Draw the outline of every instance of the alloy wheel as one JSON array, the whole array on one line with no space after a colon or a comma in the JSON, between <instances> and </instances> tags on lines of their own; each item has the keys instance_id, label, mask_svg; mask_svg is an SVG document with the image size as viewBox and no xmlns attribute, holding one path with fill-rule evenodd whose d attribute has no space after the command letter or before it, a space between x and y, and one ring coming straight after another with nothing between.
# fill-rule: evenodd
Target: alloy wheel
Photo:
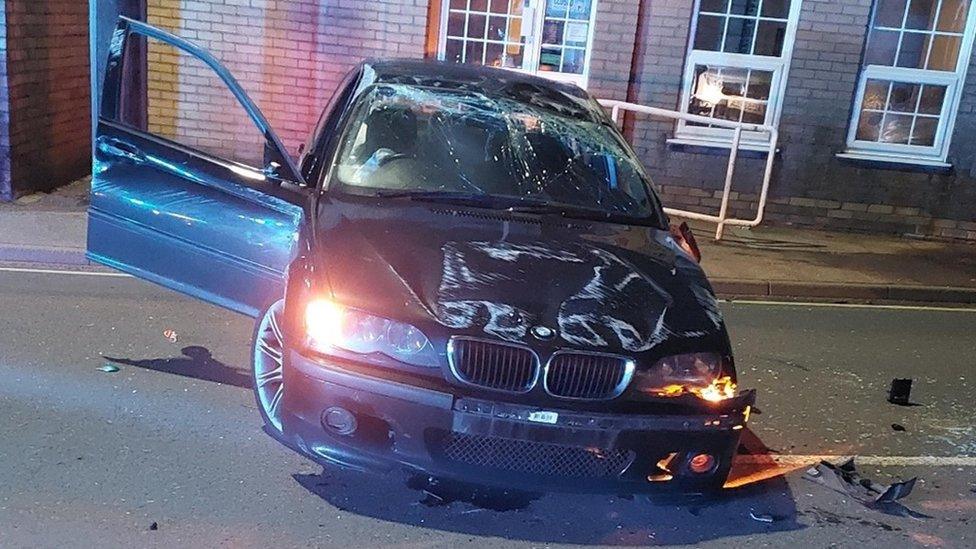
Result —
<instances>
[{"instance_id":1,"label":"alloy wheel","mask_svg":"<svg viewBox=\"0 0 976 549\"><path fill-rule=\"evenodd\" d=\"M284 390L282 374L283 358L283 340L280 321L285 300L279 300L267 309L258 324L254 340L253 359L254 388L258 405L267 426L278 434L282 433L281 407Z\"/></svg>"}]
</instances>

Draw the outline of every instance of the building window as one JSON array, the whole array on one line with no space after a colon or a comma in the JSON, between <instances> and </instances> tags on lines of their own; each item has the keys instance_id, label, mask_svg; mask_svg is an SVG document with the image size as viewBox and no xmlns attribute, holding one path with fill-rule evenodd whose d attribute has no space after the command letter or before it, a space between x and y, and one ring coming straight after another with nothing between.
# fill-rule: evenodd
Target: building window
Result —
<instances>
[{"instance_id":1,"label":"building window","mask_svg":"<svg viewBox=\"0 0 976 549\"><path fill-rule=\"evenodd\" d=\"M756 124L777 125L801 0L697 0L695 7L684 79L681 104L685 112L706 117ZM692 139L728 143L732 130L697 123L679 122L677 134L678 141ZM760 133L743 134L744 141L765 142L770 136Z\"/></svg>"},{"instance_id":2,"label":"building window","mask_svg":"<svg viewBox=\"0 0 976 549\"><path fill-rule=\"evenodd\" d=\"M588 73L597 0L443 0L440 43L438 57L449 61L502 67L574 83L585 87Z\"/></svg>"},{"instance_id":3,"label":"building window","mask_svg":"<svg viewBox=\"0 0 976 549\"><path fill-rule=\"evenodd\" d=\"M848 139L848 154L922 163L944 163L972 46L974 23L969 0L876 0L872 16Z\"/></svg>"}]
</instances>

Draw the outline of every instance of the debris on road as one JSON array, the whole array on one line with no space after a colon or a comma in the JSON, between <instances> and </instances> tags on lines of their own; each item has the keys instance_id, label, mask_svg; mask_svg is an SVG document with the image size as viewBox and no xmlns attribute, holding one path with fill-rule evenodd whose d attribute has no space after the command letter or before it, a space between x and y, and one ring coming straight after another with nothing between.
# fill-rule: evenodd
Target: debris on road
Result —
<instances>
[{"instance_id":1,"label":"debris on road","mask_svg":"<svg viewBox=\"0 0 976 549\"><path fill-rule=\"evenodd\" d=\"M751 511L750 511L749 515L752 520L759 522L770 523L774 523L774 518L770 515L766 514L762 514L758 515Z\"/></svg>"},{"instance_id":2,"label":"debris on road","mask_svg":"<svg viewBox=\"0 0 976 549\"><path fill-rule=\"evenodd\" d=\"M154 521L150 524L149 529L151 531L157 531L158 529L158 523Z\"/></svg>"},{"instance_id":3,"label":"debris on road","mask_svg":"<svg viewBox=\"0 0 976 549\"><path fill-rule=\"evenodd\" d=\"M892 429L897 432L903 432L907 431L905 427L899 424L895 423L894 422L891 426Z\"/></svg>"},{"instance_id":4,"label":"debris on road","mask_svg":"<svg viewBox=\"0 0 976 549\"><path fill-rule=\"evenodd\" d=\"M172 329L168 329L163 332L164 339L165 337L170 343L174 343L178 342L178 335L176 331Z\"/></svg>"},{"instance_id":5,"label":"debris on road","mask_svg":"<svg viewBox=\"0 0 976 549\"><path fill-rule=\"evenodd\" d=\"M120 371L119 367L113 364L106 363L101 366L97 370L108 373L114 373Z\"/></svg>"},{"instance_id":6,"label":"debris on road","mask_svg":"<svg viewBox=\"0 0 976 549\"><path fill-rule=\"evenodd\" d=\"M888 400L890 403L903 406L911 406L910 397L912 382L911 378L906 379L896 378L892 380L889 392Z\"/></svg>"},{"instance_id":7,"label":"debris on road","mask_svg":"<svg viewBox=\"0 0 976 549\"><path fill-rule=\"evenodd\" d=\"M856 468L853 457L838 465L825 461L807 470L803 477L839 493L847 495L869 508L890 514L920 518L928 517L912 511L897 501L911 494L917 480L917 476L906 481L896 482L886 486L878 484L869 479L861 477Z\"/></svg>"}]
</instances>

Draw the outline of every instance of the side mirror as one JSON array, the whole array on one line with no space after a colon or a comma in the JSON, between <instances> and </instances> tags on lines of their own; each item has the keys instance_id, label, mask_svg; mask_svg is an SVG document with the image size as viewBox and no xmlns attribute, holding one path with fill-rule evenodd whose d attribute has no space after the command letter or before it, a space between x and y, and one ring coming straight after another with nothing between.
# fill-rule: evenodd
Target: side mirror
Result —
<instances>
[{"instance_id":1,"label":"side mirror","mask_svg":"<svg viewBox=\"0 0 976 549\"><path fill-rule=\"evenodd\" d=\"M679 225L671 224L669 228L672 236L682 249L695 259L695 261L700 263L701 259L701 252L696 240L687 222L683 222Z\"/></svg>"},{"instance_id":2,"label":"side mirror","mask_svg":"<svg viewBox=\"0 0 976 549\"><path fill-rule=\"evenodd\" d=\"M274 161L269 161L265 166L263 172L265 176L269 179L276 180L280 181L282 179L281 168L281 164Z\"/></svg>"}]
</instances>

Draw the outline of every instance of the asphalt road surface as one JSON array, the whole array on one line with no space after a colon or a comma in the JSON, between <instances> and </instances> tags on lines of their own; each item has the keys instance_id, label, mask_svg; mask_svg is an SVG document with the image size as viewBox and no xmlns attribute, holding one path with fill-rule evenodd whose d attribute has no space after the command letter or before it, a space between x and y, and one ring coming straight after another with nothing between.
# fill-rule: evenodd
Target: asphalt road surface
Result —
<instances>
[{"instance_id":1,"label":"asphalt road surface","mask_svg":"<svg viewBox=\"0 0 976 549\"><path fill-rule=\"evenodd\" d=\"M452 492L441 501L402 475L374 476L320 468L265 436L250 392L247 365L251 320L127 277L0 270L0 546L176 546L497 547L577 545L637 546L679 544L710 546L907 546L976 547L976 367L976 311L733 303L723 305L737 352L741 384L761 391L742 459L724 496L715 500L551 494L540 495ZM917 475L920 480L902 508L873 509L803 477L809 463L856 454L861 474L882 484ZM886 403L887 387L893 377L914 377L913 406L901 407ZM98 370L107 363L121 368L113 373ZM779 467L791 473L768 479Z\"/></svg>"}]
</instances>

